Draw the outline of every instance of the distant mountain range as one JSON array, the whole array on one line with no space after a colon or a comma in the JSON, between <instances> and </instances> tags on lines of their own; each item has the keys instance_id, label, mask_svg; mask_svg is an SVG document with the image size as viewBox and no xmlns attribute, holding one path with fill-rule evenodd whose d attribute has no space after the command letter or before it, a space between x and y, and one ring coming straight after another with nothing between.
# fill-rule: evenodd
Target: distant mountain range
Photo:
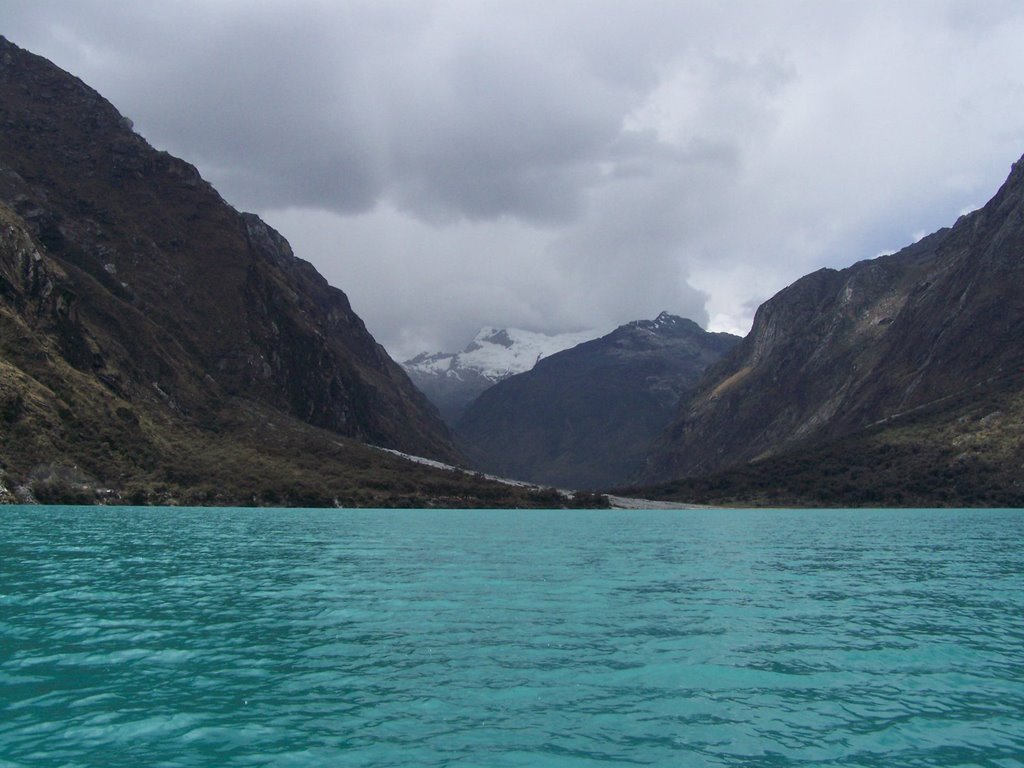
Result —
<instances>
[{"instance_id":1,"label":"distant mountain range","mask_svg":"<svg viewBox=\"0 0 1024 768\"><path fill-rule=\"evenodd\" d=\"M415 385L433 402L446 422L452 424L458 421L467 405L487 389L508 377L531 370L541 359L602 335L595 331L587 331L549 335L512 328L484 327L460 353L422 353L402 364Z\"/></svg>"},{"instance_id":2,"label":"distant mountain range","mask_svg":"<svg viewBox=\"0 0 1024 768\"><path fill-rule=\"evenodd\" d=\"M470 404L456 426L457 440L475 467L494 473L545 484L574 488L600 488L627 481L640 470L653 440L669 425L682 395L696 385L705 368L740 341L737 336L703 331L696 323L664 312L654 320L629 323L604 336L543 358L530 371L507 378L486 390Z\"/></svg>"}]
</instances>

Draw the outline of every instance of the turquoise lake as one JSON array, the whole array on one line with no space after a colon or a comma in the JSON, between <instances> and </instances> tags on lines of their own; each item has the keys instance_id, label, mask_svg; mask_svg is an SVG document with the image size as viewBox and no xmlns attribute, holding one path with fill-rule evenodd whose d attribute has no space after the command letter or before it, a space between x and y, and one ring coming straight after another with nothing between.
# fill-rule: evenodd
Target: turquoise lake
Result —
<instances>
[{"instance_id":1,"label":"turquoise lake","mask_svg":"<svg viewBox=\"0 0 1024 768\"><path fill-rule=\"evenodd\" d=\"M1016 510L660 511L463 511L265 510L0 507L0 766L773 766L1024 766L1024 512Z\"/></svg>"}]
</instances>

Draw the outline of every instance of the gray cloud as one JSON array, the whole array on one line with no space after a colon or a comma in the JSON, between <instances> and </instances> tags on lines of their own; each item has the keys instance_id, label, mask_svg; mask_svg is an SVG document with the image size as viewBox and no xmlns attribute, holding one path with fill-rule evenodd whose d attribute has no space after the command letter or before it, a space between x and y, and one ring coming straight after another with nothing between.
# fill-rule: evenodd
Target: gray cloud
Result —
<instances>
[{"instance_id":1,"label":"gray cloud","mask_svg":"<svg viewBox=\"0 0 1024 768\"><path fill-rule=\"evenodd\" d=\"M908 243L914 233L950 223L963 208L986 200L1024 149L1024 13L1016 2L678 2L438 0L434 2L189 2L140 4L8 0L2 33L77 74L113 101L151 142L195 162L233 204L261 212L336 284L347 291L375 334L400 357L425 346L458 347L483 323L547 330L608 326L669 309L725 329L744 330L757 302L817 266L841 266Z\"/></svg>"}]
</instances>

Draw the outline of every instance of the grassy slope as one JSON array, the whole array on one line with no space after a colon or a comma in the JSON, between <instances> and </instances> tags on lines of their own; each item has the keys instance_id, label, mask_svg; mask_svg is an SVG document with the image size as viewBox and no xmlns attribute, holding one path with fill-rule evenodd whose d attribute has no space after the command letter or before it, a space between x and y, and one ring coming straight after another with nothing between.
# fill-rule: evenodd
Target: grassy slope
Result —
<instances>
[{"instance_id":1,"label":"grassy slope","mask_svg":"<svg viewBox=\"0 0 1024 768\"><path fill-rule=\"evenodd\" d=\"M409 462L245 401L231 401L221 410L222 426L218 431L201 430L169 415L141 413L73 372L67 372L73 385L58 395L44 384L4 363L0 368L0 412L5 423L3 460L7 487L27 486L44 503L122 503L145 504L406 507L551 507L601 504L597 498L564 499L553 491L532 491L483 480L469 474L436 469Z\"/></svg>"},{"instance_id":2,"label":"grassy slope","mask_svg":"<svg viewBox=\"0 0 1024 768\"><path fill-rule=\"evenodd\" d=\"M920 409L835 442L811 444L728 471L641 488L630 488L622 493L650 498L734 506L809 506L813 507L888 506L920 507L947 506L1024 507L1024 394L1020 386L1024 373L1014 373L1001 380Z\"/></svg>"}]
</instances>

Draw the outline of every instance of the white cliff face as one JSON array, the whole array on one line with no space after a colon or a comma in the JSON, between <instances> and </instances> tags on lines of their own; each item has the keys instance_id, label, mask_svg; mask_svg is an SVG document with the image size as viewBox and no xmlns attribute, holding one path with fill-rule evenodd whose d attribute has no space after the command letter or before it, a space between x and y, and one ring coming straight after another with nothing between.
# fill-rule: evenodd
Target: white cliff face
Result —
<instances>
[{"instance_id":1,"label":"white cliff face","mask_svg":"<svg viewBox=\"0 0 1024 768\"><path fill-rule=\"evenodd\" d=\"M474 398L495 383L511 376L531 370L539 360L603 335L599 330L550 335L512 328L504 329L484 327L462 351L457 353L423 353L401 363L414 382L440 410L443 417L451 423Z\"/></svg>"}]
</instances>

